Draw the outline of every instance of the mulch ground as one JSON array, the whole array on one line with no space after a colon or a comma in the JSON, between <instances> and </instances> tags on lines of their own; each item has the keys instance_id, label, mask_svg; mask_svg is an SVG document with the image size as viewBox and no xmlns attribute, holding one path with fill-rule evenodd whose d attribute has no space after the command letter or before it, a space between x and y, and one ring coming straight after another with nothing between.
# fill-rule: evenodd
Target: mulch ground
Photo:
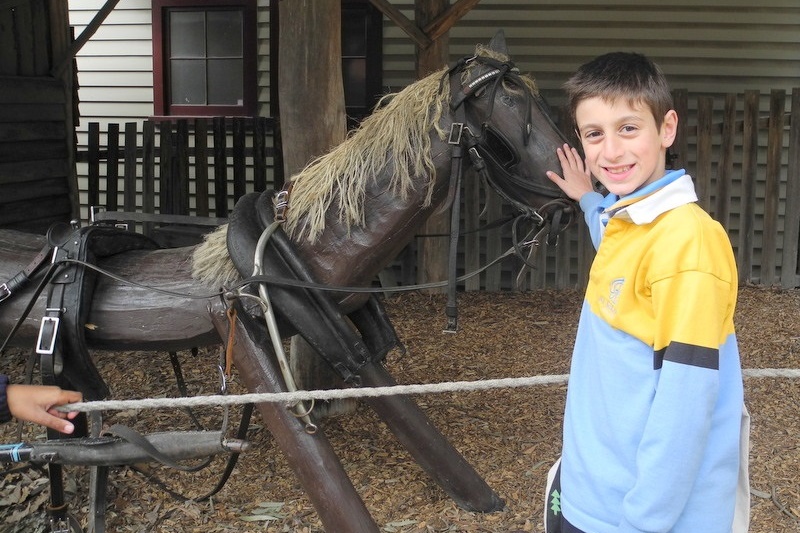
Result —
<instances>
[{"instance_id":1,"label":"mulch ground","mask_svg":"<svg viewBox=\"0 0 800 533\"><path fill-rule=\"evenodd\" d=\"M484 514L462 511L429 479L369 408L361 404L352 414L326 420L322 429L382 532L540 532L546 471L559 454L565 384L526 388L437 394L415 397L431 419L507 504L502 511ZM412 293L389 297L386 304L407 354L389 354L387 368L400 383L426 383L567 373L581 298L576 291L534 291L522 293L468 293L459 295L460 331L455 335L443 334L445 297ZM248 435L253 448L243 455L230 481L218 495L205 503L181 503L128 467L111 468L106 527L112 532L321 532L322 527L315 510L257 415ZM749 378L745 380L746 400L752 416L751 482L752 486L752 533L800 532L800 380L781 378ZM736 320L744 368L800 368L800 292L745 287L741 290ZM167 353L96 353L96 361L117 399L178 396ZM44 515L49 489L44 472L25 464L8 466L0 478L0 531L34 533L45 531ZM143 431L191 428L188 416L179 409L109 412L103 422L129 424ZM191 395L212 394L217 390L217 347L210 347L195 355L179 353ZM190 474L153 467L149 470L175 490L194 497L213 487L225 463L218 457L209 469ZM69 467L65 478L72 513L85 524L88 507L88 476L85 468ZM21 376L24 353L10 352L2 363L3 370ZM220 423L220 409L199 409L199 417L211 427ZM16 442L15 423L0 427L0 442ZM42 439L42 431L25 425L24 439ZM245 393L234 373L230 391Z\"/></svg>"}]
</instances>

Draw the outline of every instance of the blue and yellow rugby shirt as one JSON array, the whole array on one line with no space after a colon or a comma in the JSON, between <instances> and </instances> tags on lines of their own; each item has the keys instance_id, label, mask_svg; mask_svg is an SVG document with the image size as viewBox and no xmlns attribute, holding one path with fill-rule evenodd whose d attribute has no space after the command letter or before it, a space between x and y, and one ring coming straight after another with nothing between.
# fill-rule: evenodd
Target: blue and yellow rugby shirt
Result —
<instances>
[{"instance_id":1,"label":"blue and yellow rugby shirt","mask_svg":"<svg viewBox=\"0 0 800 533\"><path fill-rule=\"evenodd\" d=\"M723 228L698 206L691 178L682 171L670 172L656 182L625 198L589 193L580 200L598 253L591 270L574 349L565 415L562 466L562 510L570 522L583 531L594 533L619 532L730 533L739 465L739 437L743 398L741 369L733 321L737 292L737 271L729 239Z\"/></svg>"}]
</instances>

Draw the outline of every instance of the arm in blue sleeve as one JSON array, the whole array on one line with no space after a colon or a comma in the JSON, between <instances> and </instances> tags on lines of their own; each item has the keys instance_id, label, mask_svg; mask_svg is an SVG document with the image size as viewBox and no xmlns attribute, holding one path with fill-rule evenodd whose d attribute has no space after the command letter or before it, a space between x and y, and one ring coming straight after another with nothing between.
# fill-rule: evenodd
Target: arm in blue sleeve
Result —
<instances>
[{"instance_id":1,"label":"arm in blue sleeve","mask_svg":"<svg viewBox=\"0 0 800 533\"><path fill-rule=\"evenodd\" d=\"M584 218L589 229L594 249L598 248L602 237L603 229L600 219L601 208L600 205L604 199L603 195L597 192L588 192L581 197L579 204L584 214Z\"/></svg>"}]
</instances>

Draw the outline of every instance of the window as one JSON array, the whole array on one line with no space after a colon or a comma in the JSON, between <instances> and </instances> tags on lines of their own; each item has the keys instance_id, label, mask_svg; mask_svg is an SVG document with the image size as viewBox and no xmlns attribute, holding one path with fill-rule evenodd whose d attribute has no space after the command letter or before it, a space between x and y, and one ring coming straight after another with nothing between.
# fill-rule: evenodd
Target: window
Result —
<instances>
[{"instance_id":1,"label":"window","mask_svg":"<svg viewBox=\"0 0 800 533\"><path fill-rule=\"evenodd\" d=\"M153 0L153 22L154 98L155 114L162 116L250 116L256 113L256 52L256 0Z\"/></svg>"},{"instance_id":2,"label":"window","mask_svg":"<svg viewBox=\"0 0 800 533\"><path fill-rule=\"evenodd\" d=\"M370 114L382 91L382 13L366 0L342 0L342 70L348 127L354 127L361 119Z\"/></svg>"}]
</instances>

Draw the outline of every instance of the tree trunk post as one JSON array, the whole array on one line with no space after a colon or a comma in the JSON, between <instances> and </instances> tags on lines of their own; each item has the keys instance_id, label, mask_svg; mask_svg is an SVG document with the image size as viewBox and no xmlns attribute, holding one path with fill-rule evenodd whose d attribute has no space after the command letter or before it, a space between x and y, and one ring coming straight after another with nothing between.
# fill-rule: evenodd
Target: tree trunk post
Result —
<instances>
[{"instance_id":1,"label":"tree trunk post","mask_svg":"<svg viewBox=\"0 0 800 533\"><path fill-rule=\"evenodd\" d=\"M315 157L323 154L344 141L346 132L344 93L341 66L341 5L339 0L293 0L280 3L279 62L278 84L279 90L279 105L285 176L287 181Z\"/></svg>"},{"instance_id":2,"label":"tree trunk post","mask_svg":"<svg viewBox=\"0 0 800 533\"><path fill-rule=\"evenodd\" d=\"M430 235L448 235L450 228L450 210L431 216L426 222L422 229L421 233L428 236L421 239L418 246L418 270L417 283L446 280L448 273L448 238L444 236L433 237ZM426 49L416 48L416 76L420 79L438 70L447 65L449 57L449 33L445 33L438 38ZM424 28L449 7L449 0L429 0L425 2L415 1L415 15L416 25L420 28ZM433 292L444 292L443 288L429 290Z\"/></svg>"}]
</instances>

